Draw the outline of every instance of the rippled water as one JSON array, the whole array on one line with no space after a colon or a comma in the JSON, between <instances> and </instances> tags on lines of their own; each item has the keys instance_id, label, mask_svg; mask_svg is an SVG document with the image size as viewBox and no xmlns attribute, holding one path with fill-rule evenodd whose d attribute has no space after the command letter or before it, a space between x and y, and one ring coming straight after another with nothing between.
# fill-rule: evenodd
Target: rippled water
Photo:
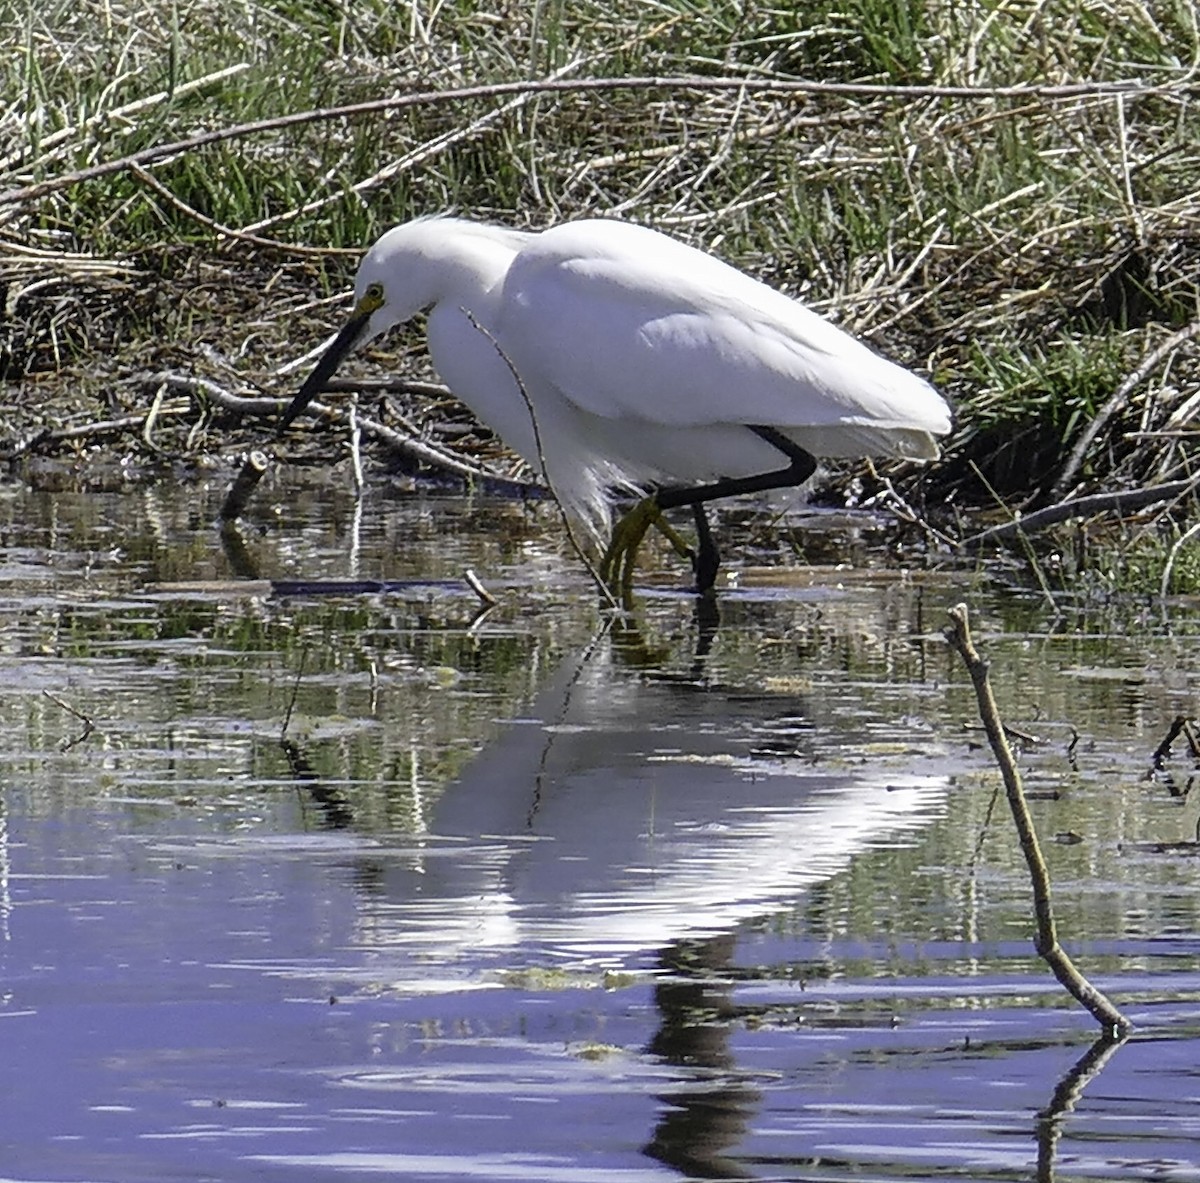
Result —
<instances>
[{"instance_id":1,"label":"rippled water","mask_svg":"<svg viewBox=\"0 0 1200 1183\"><path fill-rule=\"evenodd\" d=\"M844 523L824 536L856 560L788 579L749 569L722 599L718 629L698 618L665 559L634 623L605 620L543 507L373 492L359 507L333 487L293 484L263 490L239 547L222 549L211 523L223 488L50 495L9 488L0 503L0 972L1 1178L18 1180L693 1179L1200 1178L1200 936L1192 763L1181 747L1151 776L1150 757L1174 715L1191 709L1198 672L1195 613L1123 604L1055 618L1041 599L998 591L984 570L885 571ZM1128 1044L1091 1050L1092 1021L1067 1001L1032 952L1029 888L964 674L940 634L948 605L967 599L1008 720L1039 740L1022 757L1052 872L1063 943L1138 1024ZM386 594L277 596L270 579L390 579ZM459 575L470 565L500 596L485 616Z\"/></svg>"}]
</instances>

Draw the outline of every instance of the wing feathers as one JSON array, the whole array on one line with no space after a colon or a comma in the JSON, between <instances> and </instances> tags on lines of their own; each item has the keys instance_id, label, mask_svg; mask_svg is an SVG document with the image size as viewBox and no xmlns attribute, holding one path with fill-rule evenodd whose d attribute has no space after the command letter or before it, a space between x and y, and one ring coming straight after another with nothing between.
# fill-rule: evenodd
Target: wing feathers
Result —
<instances>
[{"instance_id":1,"label":"wing feathers","mask_svg":"<svg viewBox=\"0 0 1200 1183\"><path fill-rule=\"evenodd\" d=\"M923 380L878 355L807 308L712 257L656 233L622 223L595 221L569 224L543 233L516 256L505 283L500 336L519 373L528 373L533 386L545 381L591 414L683 428L718 423L762 424L783 428L842 426L940 434L950 429L950 411L941 397Z\"/></svg>"}]
</instances>

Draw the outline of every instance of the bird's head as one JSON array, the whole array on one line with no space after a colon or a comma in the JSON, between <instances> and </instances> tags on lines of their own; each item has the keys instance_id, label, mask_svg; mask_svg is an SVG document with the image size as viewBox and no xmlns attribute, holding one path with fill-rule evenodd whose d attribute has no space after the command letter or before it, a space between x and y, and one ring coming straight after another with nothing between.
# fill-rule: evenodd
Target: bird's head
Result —
<instances>
[{"instance_id":1,"label":"bird's head","mask_svg":"<svg viewBox=\"0 0 1200 1183\"><path fill-rule=\"evenodd\" d=\"M410 319L421 307L408 307L385 237L365 255L356 277L354 307L349 317L324 352L281 418L278 427L281 432L294 421L333 375L345 357L357 347L377 337L392 327Z\"/></svg>"},{"instance_id":2,"label":"bird's head","mask_svg":"<svg viewBox=\"0 0 1200 1183\"><path fill-rule=\"evenodd\" d=\"M389 230L369 249L359 268L355 283L355 303L350 317L328 347L281 418L278 430L286 428L324 386L344 358L354 349L445 298L456 304L476 308L501 281L514 255L528 239L526 234L452 218L435 217L413 221Z\"/></svg>"}]
</instances>

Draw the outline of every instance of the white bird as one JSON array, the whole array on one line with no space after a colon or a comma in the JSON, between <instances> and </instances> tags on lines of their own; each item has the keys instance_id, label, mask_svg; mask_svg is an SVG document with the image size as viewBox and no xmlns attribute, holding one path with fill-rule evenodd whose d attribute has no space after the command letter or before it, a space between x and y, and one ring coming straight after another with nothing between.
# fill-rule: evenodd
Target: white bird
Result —
<instances>
[{"instance_id":1,"label":"white bird","mask_svg":"<svg viewBox=\"0 0 1200 1183\"><path fill-rule=\"evenodd\" d=\"M450 217L430 217L387 231L368 251L356 273L354 310L282 416L281 431L297 417L351 349L428 309L428 345L433 365L454 394L542 476L562 505L601 533L608 524L613 489L652 495L616 529L601 571L608 578L617 572L628 589L637 545L661 509L692 505L700 540L693 561L699 591L713 587L718 560L702 507L705 502L738 494L801 485L814 473L817 457L898 457L925 460L938 456L937 438L951 430L951 409L929 383L886 359L794 300L705 253L650 229L614 220L583 220L532 233Z\"/></svg>"}]
</instances>

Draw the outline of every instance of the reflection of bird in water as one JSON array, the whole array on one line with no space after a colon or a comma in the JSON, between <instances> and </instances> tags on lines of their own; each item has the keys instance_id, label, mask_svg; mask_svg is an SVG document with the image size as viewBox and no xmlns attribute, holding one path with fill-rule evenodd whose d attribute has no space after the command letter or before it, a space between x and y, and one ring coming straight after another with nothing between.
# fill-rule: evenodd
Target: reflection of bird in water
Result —
<instances>
[{"instance_id":1,"label":"reflection of bird in water","mask_svg":"<svg viewBox=\"0 0 1200 1183\"><path fill-rule=\"evenodd\" d=\"M680 1070L681 1078L667 1095L660 1097L661 1109L653 1136L643 1153L676 1169L687 1179L754 1179L754 1172L727 1153L741 1141L762 1100L762 1093L751 1075L740 1071L731 1046L733 985L728 975L736 943L734 936L726 934L701 941L682 941L663 950L660 961L665 974L653 987L659 1025L647 1051Z\"/></svg>"},{"instance_id":2,"label":"reflection of bird in water","mask_svg":"<svg viewBox=\"0 0 1200 1183\"><path fill-rule=\"evenodd\" d=\"M652 973L656 1032L645 1047L670 1085L643 1098L647 1156L689 1178L751 1177L737 1151L764 1105L761 1079L740 1065L729 1014L736 952L748 934L743 923L787 909L873 846L921 829L939 807L948 783L944 777L909 776L890 766L841 768L813 762L836 711L797 693L648 676L624 667L621 647L597 645L582 663L569 662L440 794L431 793L426 823L409 843L395 833L354 860L359 899L354 943L370 948L376 971L403 992L456 991L528 968L594 982L601 969Z\"/></svg>"},{"instance_id":3,"label":"reflection of bird in water","mask_svg":"<svg viewBox=\"0 0 1200 1183\"><path fill-rule=\"evenodd\" d=\"M629 590L639 543L651 524L662 524L679 549L687 548L660 518L659 510L691 506L699 534L693 559L699 591L712 589L719 561L702 506L713 499L802 485L814 473L817 457L879 456L929 460L952 423L948 405L928 383L875 353L801 304L715 258L657 232L617 221L581 220L534 234L452 218L432 218L401 225L382 236L367 253L357 273L354 311L287 409L280 427L288 425L323 386L350 349L429 308L428 341L434 365L455 394L545 478L561 502L600 533L607 522L611 489L654 493L616 525L600 574Z\"/></svg>"},{"instance_id":4,"label":"reflection of bird in water","mask_svg":"<svg viewBox=\"0 0 1200 1183\"><path fill-rule=\"evenodd\" d=\"M798 895L835 874L878 841L923 828L941 804L946 778L914 775L894 766L835 768L813 761L810 749L827 723L822 709L798 695L646 678L597 651L582 667L570 663L439 793L432 793L419 838L395 844L372 894L382 905L377 915L364 900L364 920L381 951L393 944L415 955L403 971L422 978L425 966L467 974L529 958L566 966L633 966L675 942L731 932L740 922L787 907Z\"/></svg>"}]
</instances>

